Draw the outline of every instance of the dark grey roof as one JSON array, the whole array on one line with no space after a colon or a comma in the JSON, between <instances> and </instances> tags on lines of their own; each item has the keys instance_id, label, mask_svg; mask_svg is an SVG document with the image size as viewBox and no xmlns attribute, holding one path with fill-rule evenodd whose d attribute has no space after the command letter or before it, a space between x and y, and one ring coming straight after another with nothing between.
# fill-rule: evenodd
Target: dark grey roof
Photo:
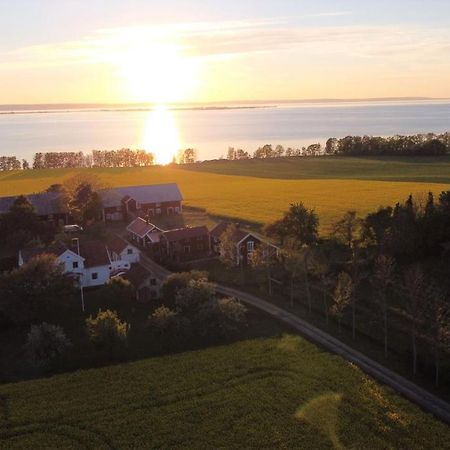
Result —
<instances>
[{"instance_id":1,"label":"dark grey roof","mask_svg":"<svg viewBox=\"0 0 450 450\"><path fill-rule=\"evenodd\" d=\"M105 207L120 206L122 199L127 196L135 200L140 203L157 203L177 201L183 200L181 193L176 183L170 183L168 184L148 185L138 186L118 187L120 188L107 189L100 191L102 202Z\"/></svg>"},{"instance_id":2,"label":"dark grey roof","mask_svg":"<svg viewBox=\"0 0 450 450\"><path fill-rule=\"evenodd\" d=\"M60 194L56 192L43 192L45 193L31 194L24 195L31 203L34 207L38 215L62 214L67 212L67 209ZM14 202L19 196L11 196L9 197L0 197L0 214L7 213Z\"/></svg>"}]
</instances>

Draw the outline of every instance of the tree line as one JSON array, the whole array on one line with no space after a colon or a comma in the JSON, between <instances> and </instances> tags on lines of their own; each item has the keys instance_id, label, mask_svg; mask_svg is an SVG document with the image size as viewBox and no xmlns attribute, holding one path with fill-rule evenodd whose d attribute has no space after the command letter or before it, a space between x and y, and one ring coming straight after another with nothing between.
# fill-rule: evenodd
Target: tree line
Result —
<instances>
[{"instance_id":1,"label":"tree line","mask_svg":"<svg viewBox=\"0 0 450 450\"><path fill-rule=\"evenodd\" d=\"M94 150L90 153L86 154L82 152L57 152L37 153L34 155L32 169L67 168L98 167L108 168L125 167L142 167L149 166L154 164L154 158L153 154L140 149L134 150L126 148L117 150Z\"/></svg>"},{"instance_id":2,"label":"tree line","mask_svg":"<svg viewBox=\"0 0 450 450\"><path fill-rule=\"evenodd\" d=\"M393 207L380 208L361 219L354 211L349 211L334 224L328 236L320 237L318 231L319 219L315 211L300 203L291 205L283 217L265 227L264 233L279 243L280 250L275 254L268 245L262 244L253 253L250 264L267 280L268 295L278 293L288 298L292 307L303 305L309 314L315 313L321 315L328 326L333 318L340 334L344 324L348 328L354 341L363 334L381 342L386 357L391 353L405 353L409 350L413 374L434 364L435 384L441 381L441 364L445 366L444 384L450 383L450 282L450 191L441 193L437 201L431 193L423 199L410 197ZM222 260L226 263L235 264L235 255L230 256L226 249L235 249L234 236L236 229L231 227L221 236Z\"/></svg>"},{"instance_id":3,"label":"tree line","mask_svg":"<svg viewBox=\"0 0 450 450\"><path fill-rule=\"evenodd\" d=\"M287 157L318 156L329 155L356 156L439 156L450 152L450 133L446 132L442 134L429 133L406 136L397 135L389 137L361 136L348 136L340 139L336 138L329 138L324 146L319 143L315 143L301 148L284 147L280 145L267 144L255 150L252 154L240 148L229 147L227 154L227 160L234 160L261 159Z\"/></svg>"}]
</instances>

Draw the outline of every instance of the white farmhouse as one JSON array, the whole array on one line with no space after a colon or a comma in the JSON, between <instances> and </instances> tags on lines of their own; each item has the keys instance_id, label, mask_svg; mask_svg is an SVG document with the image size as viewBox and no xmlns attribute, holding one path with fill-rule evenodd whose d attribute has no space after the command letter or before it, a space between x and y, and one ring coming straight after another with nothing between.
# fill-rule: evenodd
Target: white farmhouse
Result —
<instances>
[{"instance_id":1,"label":"white farmhouse","mask_svg":"<svg viewBox=\"0 0 450 450\"><path fill-rule=\"evenodd\" d=\"M74 242L74 246L68 246L61 242L57 242L45 248L33 249L24 249L19 252L18 262L19 267L34 257L44 254L49 254L55 256L58 263L62 265L65 273L71 275L81 283L83 287L92 287L104 285L114 275L120 272L125 272L129 270L132 263L139 262L139 251L118 236L108 244L98 241Z\"/></svg>"}]
</instances>

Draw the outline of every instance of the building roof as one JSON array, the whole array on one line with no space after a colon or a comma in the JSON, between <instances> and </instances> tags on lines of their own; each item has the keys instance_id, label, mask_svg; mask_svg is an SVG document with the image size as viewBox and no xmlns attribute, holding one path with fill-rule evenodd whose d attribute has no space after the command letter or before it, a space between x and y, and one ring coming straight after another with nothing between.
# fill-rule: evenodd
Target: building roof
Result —
<instances>
[{"instance_id":1,"label":"building roof","mask_svg":"<svg viewBox=\"0 0 450 450\"><path fill-rule=\"evenodd\" d=\"M129 199L131 198L142 204L149 203L157 203L179 201L183 200L181 193L176 183L171 183L167 184L150 185L134 186L129 186L103 190L99 192L104 206L107 207L120 206L123 199L125 198Z\"/></svg>"},{"instance_id":2,"label":"building roof","mask_svg":"<svg viewBox=\"0 0 450 450\"><path fill-rule=\"evenodd\" d=\"M119 254L124 250L126 249L129 244L129 243L119 236L115 235L114 237L110 239L108 243L108 247L109 249L117 254Z\"/></svg>"},{"instance_id":3,"label":"building roof","mask_svg":"<svg viewBox=\"0 0 450 450\"><path fill-rule=\"evenodd\" d=\"M211 231L210 234L215 238L219 239L222 234L227 230L230 225L232 225L232 222L221 222L215 226ZM243 230L237 225L236 233L236 237L238 241L244 239L248 234L252 234L250 232Z\"/></svg>"},{"instance_id":4,"label":"building roof","mask_svg":"<svg viewBox=\"0 0 450 450\"><path fill-rule=\"evenodd\" d=\"M85 242L80 242L80 255L85 259L84 264L86 268L93 267L109 265L112 264L105 244L99 241L87 241Z\"/></svg>"},{"instance_id":5,"label":"building roof","mask_svg":"<svg viewBox=\"0 0 450 450\"><path fill-rule=\"evenodd\" d=\"M197 237L209 235L208 227L204 226L197 226L199 227L183 228L162 232L162 236L170 242Z\"/></svg>"},{"instance_id":6,"label":"building roof","mask_svg":"<svg viewBox=\"0 0 450 450\"><path fill-rule=\"evenodd\" d=\"M250 236L258 240L259 241L272 246L277 247L272 241L271 239L258 233L237 227L236 234L236 239L238 243L239 243L247 237ZM220 237L232 223L230 222L221 222L212 229L210 233L214 238L220 239Z\"/></svg>"},{"instance_id":7,"label":"building roof","mask_svg":"<svg viewBox=\"0 0 450 450\"><path fill-rule=\"evenodd\" d=\"M57 192L45 192L41 193L24 195L31 203L34 207L37 214L40 215L63 214L67 212L67 207L64 202L61 194ZM14 202L19 196L11 196L9 197L0 197L0 214L7 213L10 209Z\"/></svg>"},{"instance_id":8,"label":"building roof","mask_svg":"<svg viewBox=\"0 0 450 450\"><path fill-rule=\"evenodd\" d=\"M130 270L125 273L122 277L126 279L135 287L139 287L146 279L152 275L150 271L145 268L140 264L136 263L131 266Z\"/></svg>"},{"instance_id":9,"label":"building roof","mask_svg":"<svg viewBox=\"0 0 450 450\"><path fill-rule=\"evenodd\" d=\"M149 222L148 222L140 217L138 217L130 223L127 227L127 231L128 231L142 238L143 237L149 233L153 231L162 231L155 225Z\"/></svg>"}]
</instances>

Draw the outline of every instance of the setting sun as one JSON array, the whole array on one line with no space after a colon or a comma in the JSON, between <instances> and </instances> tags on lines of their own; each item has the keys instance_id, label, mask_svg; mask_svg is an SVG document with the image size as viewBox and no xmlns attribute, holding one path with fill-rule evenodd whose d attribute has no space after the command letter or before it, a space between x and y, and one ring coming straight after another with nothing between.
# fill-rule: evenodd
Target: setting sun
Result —
<instances>
[{"instance_id":1,"label":"setting sun","mask_svg":"<svg viewBox=\"0 0 450 450\"><path fill-rule=\"evenodd\" d=\"M183 56L179 45L157 42L148 42L132 43L126 51L119 58L119 72L124 81L125 87L130 99L137 102L148 102L163 103L185 101L194 93L197 83L199 72L199 64L196 60Z\"/></svg>"}]
</instances>

